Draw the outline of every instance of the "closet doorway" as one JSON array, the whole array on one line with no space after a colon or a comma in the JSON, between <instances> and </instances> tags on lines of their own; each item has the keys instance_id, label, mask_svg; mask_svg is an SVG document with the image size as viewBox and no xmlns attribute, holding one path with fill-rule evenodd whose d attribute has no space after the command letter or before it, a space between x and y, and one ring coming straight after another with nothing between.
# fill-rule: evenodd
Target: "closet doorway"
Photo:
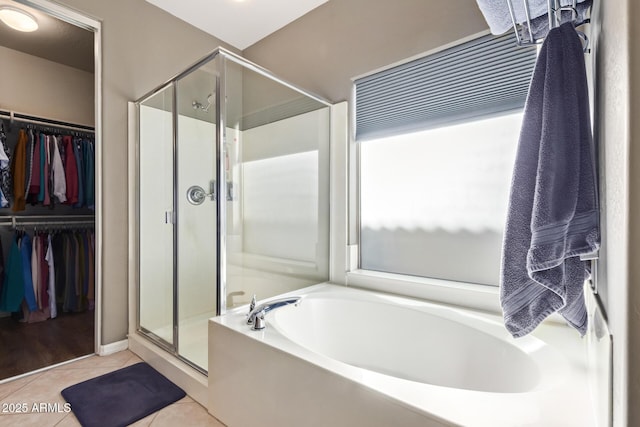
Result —
<instances>
[{"instance_id":1,"label":"closet doorway","mask_svg":"<svg viewBox=\"0 0 640 427\"><path fill-rule=\"evenodd\" d=\"M13 24L0 16L0 60L3 70L0 82L0 236L0 382L28 373L96 353L100 342L101 296L100 269L100 137L100 23L47 0L0 0L0 10L23 13L37 21L37 30L26 32L15 29Z\"/></svg>"}]
</instances>

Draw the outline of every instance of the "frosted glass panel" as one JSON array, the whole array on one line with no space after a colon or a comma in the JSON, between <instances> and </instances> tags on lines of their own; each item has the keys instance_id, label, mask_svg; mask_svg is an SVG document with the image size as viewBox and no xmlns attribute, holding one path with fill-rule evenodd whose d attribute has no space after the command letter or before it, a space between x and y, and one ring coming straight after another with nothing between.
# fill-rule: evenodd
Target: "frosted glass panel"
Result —
<instances>
[{"instance_id":1,"label":"frosted glass panel","mask_svg":"<svg viewBox=\"0 0 640 427\"><path fill-rule=\"evenodd\" d=\"M362 143L360 147L361 176L361 267L364 269L493 285L498 286L503 229L505 222L511 175L522 117L520 113Z\"/></svg>"}]
</instances>

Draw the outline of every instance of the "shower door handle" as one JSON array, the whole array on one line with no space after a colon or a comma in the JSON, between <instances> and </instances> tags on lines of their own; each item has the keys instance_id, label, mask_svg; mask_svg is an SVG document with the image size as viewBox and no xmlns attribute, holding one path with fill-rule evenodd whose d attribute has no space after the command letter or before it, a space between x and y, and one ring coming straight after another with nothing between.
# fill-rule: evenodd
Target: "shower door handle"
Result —
<instances>
[{"instance_id":1,"label":"shower door handle","mask_svg":"<svg viewBox=\"0 0 640 427\"><path fill-rule=\"evenodd\" d=\"M191 186L187 191L187 199L191 204L195 205L199 205L203 203L207 197L210 197L212 202L216 200L216 181L212 180L209 184L209 194L201 187L197 185Z\"/></svg>"}]
</instances>

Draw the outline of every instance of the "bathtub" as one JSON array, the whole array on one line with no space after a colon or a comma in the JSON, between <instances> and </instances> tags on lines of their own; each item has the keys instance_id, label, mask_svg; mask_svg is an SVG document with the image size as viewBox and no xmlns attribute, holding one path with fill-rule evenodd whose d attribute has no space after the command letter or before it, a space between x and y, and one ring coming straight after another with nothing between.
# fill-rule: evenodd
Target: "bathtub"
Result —
<instances>
[{"instance_id":1,"label":"bathtub","mask_svg":"<svg viewBox=\"0 0 640 427\"><path fill-rule=\"evenodd\" d=\"M291 294L303 296L300 305L283 307L266 314L266 330L253 332L246 323L245 310L238 309L209 321L209 411L230 427L256 424L279 426L429 426L452 425L475 426L594 426L589 402L588 387L577 334L562 325L543 325L534 334L515 340L510 337L497 317L387 294L322 283Z\"/></svg>"}]
</instances>

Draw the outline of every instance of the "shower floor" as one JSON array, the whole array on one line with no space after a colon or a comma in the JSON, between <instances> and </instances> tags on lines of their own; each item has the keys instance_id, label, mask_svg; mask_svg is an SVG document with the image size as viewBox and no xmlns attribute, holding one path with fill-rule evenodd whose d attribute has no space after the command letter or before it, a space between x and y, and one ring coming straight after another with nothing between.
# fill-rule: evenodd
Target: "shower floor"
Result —
<instances>
[{"instance_id":1,"label":"shower floor","mask_svg":"<svg viewBox=\"0 0 640 427\"><path fill-rule=\"evenodd\" d=\"M204 314L179 321L178 336L178 351L179 355L201 368L207 371L208 367L208 319L215 316L215 312ZM172 326L160 328L152 331L157 335L165 339L170 343L172 336Z\"/></svg>"}]
</instances>

